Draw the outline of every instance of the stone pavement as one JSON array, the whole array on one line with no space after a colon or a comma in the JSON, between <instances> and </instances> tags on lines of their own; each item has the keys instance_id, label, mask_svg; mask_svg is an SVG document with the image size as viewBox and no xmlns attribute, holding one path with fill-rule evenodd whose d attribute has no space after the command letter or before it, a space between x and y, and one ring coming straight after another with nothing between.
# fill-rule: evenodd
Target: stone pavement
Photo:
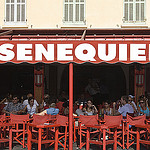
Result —
<instances>
[{"instance_id":1,"label":"stone pavement","mask_svg":"<svg viewBox=\"0 0 150 150\"><path fill-rule=\"evenodd\" d=\"M103 150L102 147L92 144L90 146L90 150ZM18 144L14 146L13 145L13 150L29 150L26 148L22 148L22 146ZM73 150L80 150L77 146L76 143L73 143ZM136 144L134 145L127 150L136 150ZM106 150L113 150L112 146L110 145L108 146L107 146ZM54 148L52 147L50 147L46 149L44 148L41 149L43 150L54 150ZM37 150L37 145L36 145L31 149L33 150ZM146 147L145 149L142 145L140 149L141 150L146 150ZM3 149L0 149L1 150L9 150L9 148L7 147ZM124 150L120 147L117 147L117 150ZM58 150L63 150L62 146L61 148L60 146ZM86 150L86 147L83 147L81 150ZM126 150L128 149L123 149Z\"/></svg>"}]
</instances>

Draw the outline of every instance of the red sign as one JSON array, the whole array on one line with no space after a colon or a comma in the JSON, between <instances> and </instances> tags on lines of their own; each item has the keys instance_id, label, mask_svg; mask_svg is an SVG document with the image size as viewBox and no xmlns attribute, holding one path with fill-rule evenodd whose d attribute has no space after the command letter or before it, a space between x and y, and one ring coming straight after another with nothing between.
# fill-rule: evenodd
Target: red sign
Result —
<instances>
[{"instance_id":1,"label":"red sign","mask_svg":"<svg viewBox=\"0 0 150 150\"><path fill-rule=\"evenodd\" d=\"M35 40L37 41L6 41L0 42L0 63L10 62L19 63L24 62L35 63L39 62L50 63L55 62L66 63L70 62L81 63L87 62L96 63L106 62L111 63L115 63L119 62L128 63L136 62L143 63L148 63L150 60L150 52L149 44L150 46L150 41L76 41L78 40L74 41L69 40L65 41L41 41Z\"/></svg>"}]
</instances>

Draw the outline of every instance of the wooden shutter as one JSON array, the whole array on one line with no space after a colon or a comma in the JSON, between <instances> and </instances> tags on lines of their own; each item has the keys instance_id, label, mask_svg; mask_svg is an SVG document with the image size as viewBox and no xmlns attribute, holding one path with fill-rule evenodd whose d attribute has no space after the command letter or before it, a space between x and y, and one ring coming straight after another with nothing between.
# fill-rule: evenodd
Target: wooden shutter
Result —
<instances>
[{"instance_id":1,"label":"wooden shutter","mask_svg":"<svg viewBox=\"0 0 150 150\"><path fill-rule=\"evenodd\" d=\"M133 21L133 3L129 3L129 21Z\"/></svg>"},{"instance_id":2,"label":"wooden shutter","mask_svg":"<svg viewBox=\"0 0 150 150\"><path fill-rule=\"evenodd\" d=\"M80 7L80 21L84 21L84 4L81 4Z\"/></svg>"},{"instance_id":3,"label":"wooden shutter","mask_svg":"<svg viewBox=\"0 0 150 150\"><path fill-rule=\"evenodd\" d=\"M124 13L125 21L128 21L128 14L129 16L128 11L128 3L125 3L124 6Z\"/></svg>"},{"instance_id":4,"label":"wooden shutter","mask_svg":"<svg viewBox=\"0 0 150 150\"><path fill-rule=\"evenodd\" d=\"M145 14L144 11L145 13L145 8L144 3L141 3L141 21L144 21L145 16L144 18Z\"/></svg>"}]
</instances>

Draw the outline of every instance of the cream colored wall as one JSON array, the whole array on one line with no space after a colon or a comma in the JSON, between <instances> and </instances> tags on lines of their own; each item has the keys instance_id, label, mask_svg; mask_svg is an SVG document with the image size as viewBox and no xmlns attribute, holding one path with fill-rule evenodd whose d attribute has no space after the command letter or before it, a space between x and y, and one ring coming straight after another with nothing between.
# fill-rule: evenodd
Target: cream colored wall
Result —
<instances>
[{"instance_id":1,"label":"cream colored wall","mask_svg":"<svg viewBox=\"0 0 150 150\"><path fill-rule=\"evenodd\" d=\"M63 0L31 0L27 0L27 23L30 29L32 24L32 28L57 28L57 24L59 28L62 22L63 16Z\"/></svg>"},{"instance_id":2,"label":"cream colored wall","mask_svg":"<svg viewBox=\"0 0 150 150\"><path fill-rule=\"evenodd\" d=\"M4 18L5 14L4 11L5 5L4 0L0 0L0 27L1 29L4 24Z\"/></svg>"},{"instance_id":3,"label":"cream colored wall","mask_svg":"<svg viewBox=\"0 0 150 150\"><path fill-rule=\"evenodd\" d=\"M77 27L98 28L121 28L123 24L123 0L86 0L86 10L85 14L86 24L83 26L73 25L68 26L70 27ZM27 14L26 13L27 22L26 27L31 28L45 28L43 29L55 28L68 27L67 25L63 24L63 0L27 0L27 8L26 6ZM5 0L0 0L0 27L6 27L6 25L4 25L5 7ZM146 25L150 26L150 12L149 8L150 6L150 1L146 0L146 16L147 22L146 20Z\"/></svg>"},{"instance_id":4,"label":"cream colored wall","mask_svg":"<svg viewBox=\"0 0 150 150\"><path fill-rule=\"evenodd\" d=\"M123 11L123 0L90 0L86 0L86 14L87 26L89 27L91 26L93 28L114 28L118 27L119 24L119 27L122 21Z\"/></svg>"}]
</instances>

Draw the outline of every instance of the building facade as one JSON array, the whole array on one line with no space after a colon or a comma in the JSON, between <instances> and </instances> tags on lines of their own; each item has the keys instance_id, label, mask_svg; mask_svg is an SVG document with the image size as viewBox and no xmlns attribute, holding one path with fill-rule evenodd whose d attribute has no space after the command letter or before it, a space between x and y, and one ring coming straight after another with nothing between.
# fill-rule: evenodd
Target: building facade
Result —
<instances>
[{"instance_id":1,"label":"building facade","mask_svg":"<svg viewBox=\"0 0 150 150\"><path fill-rule=\"evenodd\" d=\"M40 0L0 0L0 29L7 28L16 28L41 29L64 28L106 28L148 28L150 25L150 13L149 11L150 1L146 0L115 0L115 2L111 0L105 0L105 2L102 0L56 0L55 1L44 0L44 2Z\"/></svg>"},{"instance_id":2,"label":"building facade","mask_svg":"<svg viewBox=\"0 0 150 150\"><path fill-rule=\"evenodd\" d=\"M54 36L57 37L59 36L59 30L65 32L61 35L67 35L71 30L75 29L77 31L71 32L72 36L78 36L78 29L82 32L81 30L87 30L91 29L93 31L88 35L92 35L94 37L101 32L105 33L103 37L110 35L115 36L115 34L122 35L126 34L126 30L130 31L128 35L142 35L142 29L144 29L145 35L150 26L150 1L146 0L114 0L116 1L108 0L54 0L56 1L48 0L1 0L0 3L0 29L5 31L10 30L24 30L25 33L28 29L28 35L32 34L34 29L35 35L39 36L43 34L46 35L48 30L56 30ZM103 65L99 66L98 65L96 69L103 70L103 73L98 72L89 65L85 66L84 70L86 71L81 73L83 66L76 66L77 71L75 80L76 90L74 93L77 95L81 94L81 91L84 92L84 88L88 82L88 78L99 78L104 81L106 85L112 87L109 89L112 100L118 98L117 94L120 96L124 94L135 94L134 73L134 65L130 65L118 64L113 66L109 65ZM42 93L52 93L58 96L62 89L68 91L68 84L67 75L68 71L67 66L61 65L48 65L48 64L44 66L44 78L42 77L44 84L42 84L44 87L34 85L34 94L37 95L37 98L40 103L42 98ZM145 79L144 81L145 83L142 88L140 94L144 94L143 91L147 89L150 93L150 88ZM122 82L119 83L114 72L122 75ZM145 67L147 71L144 75L144 78L147 79L146 75L150 74L149 65L143 67ZM106 70L114 67L113 71L111 78L110 76L111 72ZM120 90L119 95L115 90L113 87L117 85L117 89L116 90ZM19 37L23 33L21 32L17 31ZM84 32L80 39L84 39ZM89 75L85 79L85 73ZM141 32L136 33L140 28ZM39 33L38 30L44 30ZM78 82L79 80L81 80L79 85ZM63 40L68 40L64 38L63 36ZM91 68L90 72L88 68ZM91 73L93 69L95 71ZM22 84L17 84L20 86Z\"/></svg>"}]
</instances>

